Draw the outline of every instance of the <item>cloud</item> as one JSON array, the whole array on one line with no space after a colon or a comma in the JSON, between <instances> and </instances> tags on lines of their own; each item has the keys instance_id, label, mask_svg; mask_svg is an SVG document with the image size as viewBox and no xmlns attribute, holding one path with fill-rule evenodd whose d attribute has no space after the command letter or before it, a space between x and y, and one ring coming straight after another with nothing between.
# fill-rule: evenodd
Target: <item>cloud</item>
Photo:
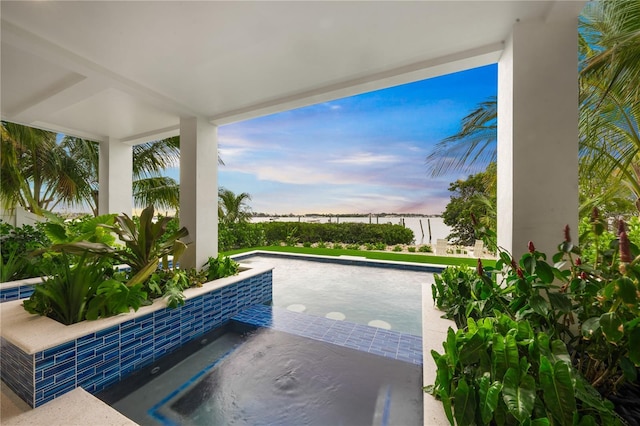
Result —
<instances>
[{"instance_id":1,"label":"cloud","mask_svg":"<svg viewBox=\"0 0 640 426\"><path fill-rule=\"evenodd\" d=\"M341 164L362 165L367 165L385 163L394 163L399 161L399 158L397 156L385 154L378 154L378 155L366 152L362 152L360 153L352 154L342 158L328 161L331 163Z\"/></svg>"}]
</instances>

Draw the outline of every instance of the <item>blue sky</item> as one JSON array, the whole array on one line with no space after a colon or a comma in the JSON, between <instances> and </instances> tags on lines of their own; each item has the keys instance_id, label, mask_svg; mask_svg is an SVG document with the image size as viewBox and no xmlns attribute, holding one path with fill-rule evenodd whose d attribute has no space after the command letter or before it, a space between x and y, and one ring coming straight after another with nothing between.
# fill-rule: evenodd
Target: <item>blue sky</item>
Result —
<instances>
[{"instance_id":1,"label":"blue sky","mask_svg":"<svg viewBox=\"0 0 640 426\"><path fill-rule=\"evenodd\" d=\"M425 165L425 158L437 142L459 130L460 122L475 106L497 92L497 65L491 65L471 70L232 124L219 127L219 150L225 165L219 168L219 185L238 193L247 192L253 197L249 204L253 211L275 214L336 213L376 213L385 212L439 214L444 210L451 194L448 190L449 183L467 175L458 173L436 178L431 177Z\"/></svg>"}]
</instances>

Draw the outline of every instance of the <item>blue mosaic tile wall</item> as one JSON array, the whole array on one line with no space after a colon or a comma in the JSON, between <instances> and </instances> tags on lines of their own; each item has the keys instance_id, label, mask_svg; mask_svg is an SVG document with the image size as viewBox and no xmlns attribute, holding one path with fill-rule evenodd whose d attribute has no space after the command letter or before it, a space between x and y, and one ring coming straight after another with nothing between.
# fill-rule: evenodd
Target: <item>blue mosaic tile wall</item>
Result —
<instances>
[{"instance_id":1,"label":"blue mosaic tile wall","mask_svg":"<svg viewBox=\"0 0 640 426\"><path fill-rule=\"evenodd\" d=\"M267 327L309 338L359 350L419 365L423 364L422 337L344 321L342 321L308 315L270 306L255 305L231 318L235 321L261 327Z\"/></svg>"},{"instance_id":2,"label":"blue mosaic tile wall","mask_svg":"<svg viewBox=\"0 0 640 426\"><path fill-rule=\"evenodd\" d=\"M272 298L272 271L263 273L189 300L181 308L160 310L32 355L26 354L9 342L2 341L2 379L32 407L37 407L79 386L91 393L96 393L119 381L132 372L150 364L189 341L221 325L235 315L252 305L269 302Z\"/></svg>"},{"instance_id":3,"label":"blue mosaic tile wall","mask_svg":"<svg viewBox=\"0 0 640 426\"><path fill-rule=\"evenodd\" d=\"M24 299L30 297L34 290L36 284L27 284L16 287L4 288L0 284L0 303L15 300Z\"/></svg>"},{"instance_id":4,"label":"blue mosaic tile wall","mask_svg":"<svg viewBox=\"0 0 640 426\"><path fill-rule=\"evenodd\" d=\"M0 350L2 354L0 357L0 369L3 381L9 385L15 393L32 406L33 406L34 382L33 371L34 373L34 356L25 353L17 347L3 338L0 338Z\"/></svg>"}]
</instances>

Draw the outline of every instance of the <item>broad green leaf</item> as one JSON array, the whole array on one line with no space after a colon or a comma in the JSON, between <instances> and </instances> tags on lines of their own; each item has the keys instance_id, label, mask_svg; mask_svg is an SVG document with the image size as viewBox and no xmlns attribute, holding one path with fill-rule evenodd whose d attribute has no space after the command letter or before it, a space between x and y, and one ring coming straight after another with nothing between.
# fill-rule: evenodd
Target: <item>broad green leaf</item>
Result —
<instances>
[{"instance_id":1,"label":"broad green leaf","mask_svg":"<svg viewBox=\"0 0 640 426\"><path fill-rule=\"evenodd\" d=\"M638 299L637 294L638 289L636 287L633 281L629 278L624 276L615 281L616 285L616 291L618 296L622 299L624 303L629 304L635 305Z\"/></svg>"},{"instance_id":2,"label":"broad green leaf","mask_svg":"<svg viewBox=\"0 0 640 426\"><path fill-rule=\"evenodd\" d=\"M549 426L550 424L550 422L548 418L544 417L543 418L539 418L532 420L531 420L529 424L532 426Z\"/></svg>"},{"instance_id":3,"label":"broad green leaf","mask_svg":"<svg viewBox=\"0 0 640 426\"><path fill-rule=\"evenodd\" d=\"M492 350L492 358L495 377L498 378L502 377L506 372L508 368L513 368L517 369L519 365L519 358L518 349L516 344L514 335L508 332L507 336L502 336L498 334L494 335Z\"/></svg>"},{"instance_id":4,"label":"broad green leaf","mask_svg":"<svg viewBox=\"0 0 640 426\"><path fill-rule=\"evenodd\" d=\"M596 420L593 416L589 415L586 415L581 417L579 422L577 426L597 426L597 424Z\"/></svg>"},{"instance_id":5,"label":"broad green leaf","mask_svg":"<svg viewBox=\"0 0 640 426\"><path fill-rule=\"evenodd\" d=\"M541 281L546 284L551 284L554 280L554 275L553 270L547 263L539 260L536 264L536 268L535 270L536 274Z\"/></svg>"},{"instance_id":6,"label":"broad green leaf","mask_svg":"<svg viewBox=\"0 0 640 426\"><path fill-rule=\"evenodd\" d=\"M569 367L566 363L559 361L552 365L548 358L541 354L540 361L539 378L541 387L543 392L543 399L549 412L556 422L561 425L571 425L573 422L573 414L576 410L576 404L571 373Z\"/></svg>"},{"instance_id":7,"label":"broad green leaf","mask_svg":"<svg viewBox=\"0 0 640 426\"><path fill-rule=\"evenodd\" d=\"M489 424L493 417L493 414L497 407L502 386L500 382L496 381L490 385L490 379L486 375L480 378L478 385L479 403L481 417L483 424Z\"/></svg>"},{"instance_id":8,"label":"broad green leaf","mask_svg":"<svg viewBox=\"0 0 640 426\"><path fill-rule=\"evenodd\" d=\"M621 369L626 379L633 383L637 380L638 375L637 374L637 369L633 362L627 357L621 357L619 364ZM628 349L631 353L632 348Z\"/></svg>"},{"instance_id":9,"label":"broad green leaf","mask_svg":"<svg viewBox=\"0 0 640 426\"><path fill-rule=\"evenodd\" d=\"M503 382L503 390L502 388L503 399L510 413L521 423L530 418L534 407L536 396L536 387L534 378L529 375L524 375L519 381L519 371L515 368L509 368L505 374Z\"/></svg>"},{"instance_id":10,"label":"broad green leaf","mask_svg":"<svg viewBox=\"0 0 640 426\"><path fill-rule=\"evenodd\" d=\"M567 345L562 340L556 339L551 342L551 353L553 362L562 361L570 365L572 361L568 351Z\"/></svg>"},{"instance_id":11,"label":"broad green leaf","mask_svg":"<svg viewBox=\"0 0 640 426\"><path fill-rule=\"evenodd\" d=\"M604 314L600 318L600 325L604 334L608 341L615 343L619 341L623 336L624 334L622 330L622 322L618 316L615 312L609 312Z\"/></svg>"},{"instance_id":12,"label":"broad green leaf","mask_svg":"<svg viewBox=\"0 0 640 426\"><path fill-rule=\"evenodd\" d=\"M549 302L540 295L535 295L530 299L529 304L534 311L538 314L547 317L549 310Z\"/></svg>"},{"instance_id":13,"label":"broad green leaf","mask_svg":"<svg viewBox=\"0 0 640 426\"><path fill-rule=\"evenodd\" d=\"M476 394L474 389L468 386L466 381L463 377L458 383L458 385L453 394L454 404L454 413L455 419L458 425L471 425L475 423L475 412L477 407Z\"/></svg>"},{"instance_id":14,"label":"broad green leaf","mask_svg":"<svg viewBox=\"0 0 640 426\"><path fill-rule=\"evenodd\" d=\"M589 339L593 337L595 332L600 329L600 317L591 317L582 323L581 329L581 333L584 338Z\"/></svg>"},{"instance_id":15,"label":"broad green leaf","mask_svg":"<svg viewBox=\"0 0 640 426\"><path fill-rule=\"evenodd\" d=\"M567 295L568 294L553 292L548 293L549 300L552 306L556 309L563 313L567 314L571 313L572 309L571 300Z\"/></svg>"},{"instance_id":16,"label":"broad green leaf","mask_svg":"<svg viewBox=\"0 0 640 426\"><path fill-rule=\"evenodd\" d=\"M443 344L445 351L445 356L449 364L450 368L455 368L458 362L458 353L456 332L449 326L447 333L447 338Z\"/></svg>"},{"instance_id":17,"label":"broad green leaf","mask_svg":"<svg viewBox=\"0 0 640 426\"><path fill-rule=\"evenodd\" d=\"M467 365L477 363L480 358L480 352L486 351L484 339L477 333L476 333L471 336L471 338L464 343L460 349L459 356L459 360L463 365Z\"/></svg>"}]
</instances>

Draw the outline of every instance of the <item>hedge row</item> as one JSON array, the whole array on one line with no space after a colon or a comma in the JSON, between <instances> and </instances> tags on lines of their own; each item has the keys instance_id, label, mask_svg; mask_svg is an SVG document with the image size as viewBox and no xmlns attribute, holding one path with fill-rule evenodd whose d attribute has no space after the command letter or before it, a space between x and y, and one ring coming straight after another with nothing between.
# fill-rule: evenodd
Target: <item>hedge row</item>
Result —
<instances>
[{"instance_id":1,"label":"hedge row","mask_svg":"<svg viewBox=\"0 0 640 426\"><path fill-rule=\"evenodd\" d=\"M308 242L312 243L323 242L339 242L349 244L359 244L383 242L388 245L403 244L411 244L414 239L413 231L400 225L356 223L327 223L283 222L266 222L262 224L265 234L266 243L273 244L282 241L303 243Z\"/></svg>"}]
</instances>

